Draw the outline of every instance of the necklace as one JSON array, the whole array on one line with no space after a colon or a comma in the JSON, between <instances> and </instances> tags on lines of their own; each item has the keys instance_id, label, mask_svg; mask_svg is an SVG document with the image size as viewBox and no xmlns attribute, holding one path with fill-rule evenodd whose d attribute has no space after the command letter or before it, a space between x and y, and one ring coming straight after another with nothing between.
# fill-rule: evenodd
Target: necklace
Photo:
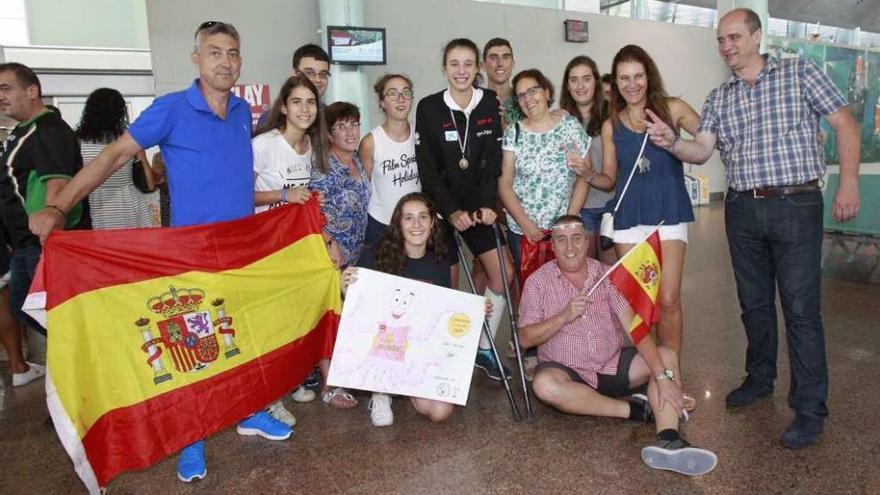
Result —
<instances>
[{"instance_id":1,"label":"necklace","mask_svg":"<svg viewBox=\"0 0 880 495\"><path fill-rule=\"evenodd\" d=\"M640 159L636 162L635 167L638 169L639 173L644 173L650 170L651 162L648 157L643 154ZM632 132L638 133L635 128L636 127L635 122L631 116L629 106L626 106L627 119L632 127L633 127ZM647 129L646 125L643 133L647 133Z\"/></svg>"},{"instance_id":2,"label":"necklace","mask_svg":"<svg viewBox=\"0 0 880 495\"><path fill-rule=\"evenodd\" d=\"M626 109L626 114L631 126L633 127L632 131L639 133L645 132L647 130L638 131L637 127L637 123L632 117L630 112L630 108L627 104ZM644 127L644 121L643 119L642 124Z\"/></svg>"},{"instance_id":3,"label":"necklace","mask_svg":"<svg viewBox=\"0 0 880 495\"><path fill-rule=\"evenodd\" d=\"M466 157L466 150L469 133L469 115L465 113L466 121L466 126L464 136L464 140L462 140L458 131L456 120L454 116L453 110L449 108L451 119L452 117L452 122L455 129L457 141L463 157L458 162L460 169L464 170L468 168L469 163Z\"/></svg>"}]
</instances>

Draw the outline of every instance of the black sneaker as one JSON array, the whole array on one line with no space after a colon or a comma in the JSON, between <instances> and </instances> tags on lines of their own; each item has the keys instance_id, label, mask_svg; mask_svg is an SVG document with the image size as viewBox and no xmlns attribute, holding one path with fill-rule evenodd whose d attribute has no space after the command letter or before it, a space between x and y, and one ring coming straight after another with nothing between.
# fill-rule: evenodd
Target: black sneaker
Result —
<instances>
[{"instance_id":1,"label":"black sneaker","mask_svg":"<svg viewBox=\"0 0 880 495\"><path fill-rule=\"evenodd\" d=\"M820 417L803 414L796 414L795 419L781 437L781 442L784 447L791 449L800 449L808 447L816 443L823 430L824 419Z\"/></svg>"},{"instance_id":2,"label":"black sneaker","mask_svg":"<svg viewBox=\"0 0 880 495\"><path fill-rule=\"evenodd\" d=\"M728 394L726 398L726 404L731 407L743 407L749 405L758 399L770 395L773 391L773 385L762 380L755 379L748 375L742 385Z\"/></svg>"},{"instance_id":3,"label":"black sneaker","mask_svg":"<svg viewBox=\"0 0 880 495\"><path fill-rule=\"evenodd\" d=\"M641 453L643 461L651 468L671 471L689 476L699 476L710 472L717 466L717 458L715 454L707 450L692 446L682 438L670 441L666 440L657 440L651 445L643 448Z\"/></svg>"},{"instance_id":4,"label":"black sneaker","mask_svg":"<svg viewBox=\"0 0 880 495\"><path fill-rule=\"evenodd\" d=\"M303 386L308 389L317 392L320 387L321 382L320 377L320 372L319 368L315 367L303 383L302 387Z\"/></svg>"},{"instance_id":5,"label":"black sneaker","mask_svg":"<svg viewBox=\"0 0 880 495\"><path fill-rule=\"evenodd\" d=\"M629 396L626 400L632 404L630 405L636 404L643 413L638 417L631 419L646 423L651 423L655 421L654 415L646 394L637 393Z\"/></svg>"},{"instance_id":6,"label":"black sneaker","mask_svg":"<svg viewBox=\"0 0 880 495\"><path fill-rule=\"evenodd\" d=\"M475 367L480 369L485 372L488 378L496 381L500 381L503 379L511 379L511 372L504 366L499 367L490 349L478 349L475 362Z\"/></svg>"}]
</instances>

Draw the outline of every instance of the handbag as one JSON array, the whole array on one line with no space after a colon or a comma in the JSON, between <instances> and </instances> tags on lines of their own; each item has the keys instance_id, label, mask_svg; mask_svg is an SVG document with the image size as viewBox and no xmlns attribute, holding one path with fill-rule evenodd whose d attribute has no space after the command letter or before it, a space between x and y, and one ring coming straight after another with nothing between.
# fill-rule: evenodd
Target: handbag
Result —
<instances>
[{"instance_id":1,"label":"handbag","mask_svg":"<svg viewBox=\"0 0 880 495\"><path fill-rule=\"evenodd\" d=\"M520 249L521 261L519 269L520 283L525 285L525 282L530 275L546 263L555 259L550 238L550 231L545 229L543 238L536 242L532 242L525 234L521 238Z\"/></svg>"},{"instance_id":2,"label":"handbag","mask_svg":"<svg viewBox=\"0 0 880 495\"><path fill-rule=\"evenodd\" d=\"M600 246L602 250L610 249L614 244L613 240L614 226L614 217L619 209L637 168L642 159L648 138L648 134L646 131L640 150L630 173L627 181L618 199L613 211L603 213L600 225Z\"/></svg>"},{"instance_id":3,"label":"handbag","mask_svg":"<svg viewBox=\"0 0 880 495\"><path fill-rule=\"evenodd\" d=\"M142 162L136 158L135 158L132 165L132 179L135 186L139 191L145 194L149 194L155 190L155 188L151 189L148 186L146 175Z\"/></svg>"}]
</instances>

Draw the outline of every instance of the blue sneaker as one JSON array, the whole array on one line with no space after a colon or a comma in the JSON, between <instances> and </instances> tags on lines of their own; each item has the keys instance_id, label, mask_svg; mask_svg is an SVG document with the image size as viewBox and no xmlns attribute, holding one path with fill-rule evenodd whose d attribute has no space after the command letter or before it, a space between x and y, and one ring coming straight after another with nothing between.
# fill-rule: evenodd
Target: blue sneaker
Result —
<instances>
[{"instance_id":1,"label":"blue sneaker","mask_svg":"<svg viewBox=\"0 0 880 495\"><path fill-rule=\"evenodd\" d=\"M177 467L177 474L179 479L184 482L189 483L196 479L204 479L207 471L204 451L205 445L204 441L200 440L183 448L179 455Z\"/></svg>"},{"instance_id":2,"label":"blue sneaker","mask_svg":"<svg viewBox=\"0 0 880 495\"><path fill-rule=\"evenodd\" d=\"M496 381L500 381L503 379L510 379L511 377L510 371L502 365L499 367L492 353L491 349L478 349L475 362L475 367L484 371L489 378Z\"/></svg>"},{"instance_id":3,"label":"blue sneaker","mask_svg":"<svg viewBox=\"0 0 880 495\"><path fill-rule=\"evenodd\" d=\"M265 411L259 411L239 423L237 427L237 431L240 435L249 436L257 435L270 440L284 440L290 437L293 429L282 422L275 419Z\"/></svg>"}]
</instances>

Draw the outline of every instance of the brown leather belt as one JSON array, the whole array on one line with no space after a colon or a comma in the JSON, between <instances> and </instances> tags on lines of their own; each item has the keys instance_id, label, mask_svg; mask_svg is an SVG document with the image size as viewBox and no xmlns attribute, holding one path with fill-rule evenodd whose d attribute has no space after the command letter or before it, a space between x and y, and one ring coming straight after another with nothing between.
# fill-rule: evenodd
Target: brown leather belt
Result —
<instances>
[{"instance_id":1,"label":"brown leather belt","mask_svg":"<svg viewBox=\"0 0 880 495\"><path fill-rule=\"evenodd\" d=\"M819 180L814 180L803 184L783 186L770 186L743 191L738 193L751 196L754 198L776 198L819 191Z\"/></svg>"}]
</instances>

